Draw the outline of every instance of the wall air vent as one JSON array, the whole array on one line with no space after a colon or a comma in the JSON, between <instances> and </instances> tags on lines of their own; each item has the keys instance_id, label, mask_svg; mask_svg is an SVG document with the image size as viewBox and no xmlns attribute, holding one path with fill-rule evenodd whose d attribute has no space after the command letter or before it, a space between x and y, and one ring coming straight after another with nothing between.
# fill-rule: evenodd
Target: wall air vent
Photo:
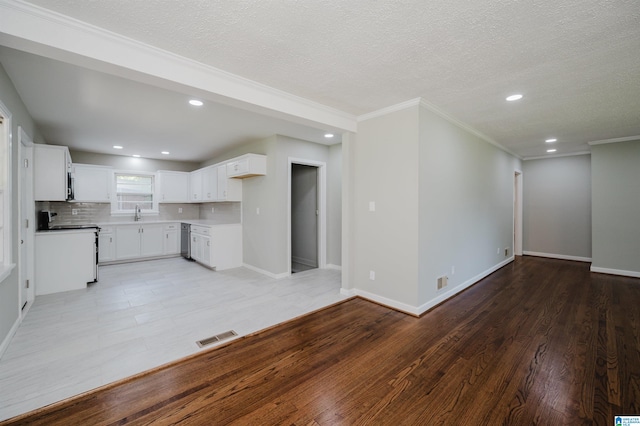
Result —
<instances>
[{"instance_id":1,"label":"wall air vent","mask_svg":"<svg viewBox=\"0 0 640 426\"><path fill-rule=\"evenodd\" d=\"M437 279L437 289L439 290L447 286L448 284L448 278L445 274L445 276L442 276Z\"/></svg>"}]
</instances>

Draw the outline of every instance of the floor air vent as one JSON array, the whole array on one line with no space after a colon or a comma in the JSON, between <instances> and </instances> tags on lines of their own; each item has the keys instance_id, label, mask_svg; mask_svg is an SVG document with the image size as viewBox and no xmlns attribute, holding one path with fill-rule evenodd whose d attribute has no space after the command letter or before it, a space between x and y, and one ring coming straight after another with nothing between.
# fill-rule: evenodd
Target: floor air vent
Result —
<instances>
[{"instance_id":1,"label":"floor air vent","mask_svg":"<svg viewBox=\"0 0 640 426\"><path fill-rule=\"evenodd\" d=\"M201 340L196 342L199 347L202 347L225 340L238 335L235 331L231 330L231 331L224 332L214 336Z\"/></svg>"}]
</instances>

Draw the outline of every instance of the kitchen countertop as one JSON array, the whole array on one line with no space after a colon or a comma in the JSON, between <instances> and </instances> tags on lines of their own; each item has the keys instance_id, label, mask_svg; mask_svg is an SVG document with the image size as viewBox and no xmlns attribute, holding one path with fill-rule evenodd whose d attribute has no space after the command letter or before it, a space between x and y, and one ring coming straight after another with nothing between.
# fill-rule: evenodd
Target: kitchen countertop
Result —
<instances>
[{"instance_id":1,"label":"kitchen countertop","mask_svg":"<svg viewBox=\"0 0 640 426\"><path fill-rule=\"evenodd\" d=\"M123 225L152 224L180 223L187 223L192 225L213 226L241 225L241 223L221 224L214 222L216 221L208 220L193 219L185 220L144 220L139 221L130 221L108 222L98 223L98 226L103 227Z\"/></svg>"},{"instance_id":2,"label":"kitchen countertop","mask_svg":"<svg viewBox=\"0 0 640 426\"><path fill-rule=\"evenodd\" d=\"M38 230L37 229L36 234L53 234L74 233L83 233L90 232L94 233L99 230L95 228L84 228L76 229L78 228L74 229L56 229L42 230Z\"/></svg>"}]
</instances>

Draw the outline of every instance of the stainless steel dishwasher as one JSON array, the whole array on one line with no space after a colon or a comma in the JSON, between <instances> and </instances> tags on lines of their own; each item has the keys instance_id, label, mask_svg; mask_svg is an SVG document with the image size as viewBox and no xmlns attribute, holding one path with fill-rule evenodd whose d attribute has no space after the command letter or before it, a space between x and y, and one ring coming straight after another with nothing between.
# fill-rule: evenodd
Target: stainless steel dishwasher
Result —
<instances>
[{"instance_id":1,"label":"stainless steel dishwasher","mask_svg":"<svg viewBox=\"0 0 640 426\"><path fill-rule=\"evenodd\" d=\"M191 246L190 231L191 225L187 223L181 223L181 256L187 259L191 260Z\"/></svg>"}]
</instances>

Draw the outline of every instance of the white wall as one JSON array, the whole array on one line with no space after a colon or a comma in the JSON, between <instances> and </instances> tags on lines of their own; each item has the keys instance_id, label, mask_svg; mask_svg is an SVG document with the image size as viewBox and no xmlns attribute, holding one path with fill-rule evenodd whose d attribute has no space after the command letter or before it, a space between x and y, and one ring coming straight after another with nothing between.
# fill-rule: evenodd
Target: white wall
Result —
<instances>
[{"instance_id":1,"label":"white wall","mask_svg":"<svg viewBox=\"0 0 640 426\"><path fill-rule=\"evenodd\" d=\"M591 163L592 179L592 271L605 272L640 277L640 140L591 146Z\"/></svg>"},{"instance_id":2,"label":"white wall","mask_svg":"<svg viewBox=\"0 0 640 426\"><path fill-rule=\"evenodd\" d=\"M347 254L351 261L348 271L342 275L348 281L342 285L345 293L359 295L413 314L419 314L512 260L514 172L522 167L519 160L430 110L419 101L367 117L359 123L358 134L345 137L350 168L346 182L350 194L345 216L348 221ZM437 278L442 275L450 276L449 284L444 290L437 291ZM375 211L369 211L370 202L375 202ZM375 281L369 278L370 271L375 271Z\"/></svg>"},{"instance_id":3,"label":"white wall","mask_svg":"<svg viewBox=\"0 0 640 426\"><path fill-rule=\"evenodd\" d=\"M327 166L327 180L328 184L327 193L327 264L334 266L342 266L342 196L342 144L336 144L329 147L329 160Z\"/></svg>"},{"instance_id":4,"label":"white wall","mask_svg":"<svg viewBox=\"0 0 640 426\"><path fill-rule=\"evenodd\" d=\"M4 69L0 65L0 100L12 114L12 149L11 153L12 173L11 179L12 201L12 216L11 220L12 234L11 250L13 263L18 263L18 244L19 238L18 219L18 208L19 204L18 193L19 170L18 151L18 129L20 125L35 142L42 142L42 138L27 110ZM5 341L10 331L18 319L19 313L18 276L20 266L16 266L9 277L0 284L0 344Z\"/></svg>"},{"instance_id":5,"label":"white wall","mask_svg":"<svg viewBox=\"0 0 640 426\"><path fill-rule=\"evenodd\" d=\"M591 261L591 159L589 155L571 156L523 161L523 246L524 254L539 255L576 260Z\"/></svg>"},{"instance_id":6,"label":"white wall","mask_svg":"<svg viewBox=\"0 0 640 426\"><path fill-rule=\"evenodd\" d=\"M418 303L422 312L473 283L511 259L513 255L513 226L514 172L522 166L518 159L426 108L420 107L420 124L419 225L419 296ZM437 291L437 278L444 275L449 277L448 287Z\"/></svg>"},{"instance_id":7,"label":"white wall","mask_svg":"<svg viewBox=\"0 0 640 426\"><path fill-rule=\"evenodd\" d=\"M351 207L353 211L351 226L352 266L350 286L366 297L374 298L382 303L392 303L416 307L418 295L418 211L419 123L418 106L366 119L358 124L358 133L354 139L349 177L352 181ZM375 211L369 211L369 202L375 202ZM370 271L375 271L375 280L370 280Z\"/></svg>"}]
</instances>

